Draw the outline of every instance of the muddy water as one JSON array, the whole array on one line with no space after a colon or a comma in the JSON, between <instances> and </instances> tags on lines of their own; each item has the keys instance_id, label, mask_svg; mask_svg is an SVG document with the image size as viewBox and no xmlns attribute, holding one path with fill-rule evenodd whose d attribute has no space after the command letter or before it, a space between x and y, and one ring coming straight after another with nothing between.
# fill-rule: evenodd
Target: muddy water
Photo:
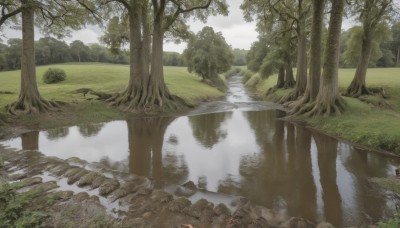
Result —
<instances>
[{"instance_id":1,"label":"muddy water","mask_svg":"<svg viewBox=\"0 0 400 228\"><path fill-rule=\"evenodd\" d=\"M149 177L157 181L160 185L172 183L180 184L192 180L198 187L214 192L244 196L254 203L278 210L293 216L299 216L315 221L325 220L339 226L360 225L385 215L393 207L392 201L366 181L368 177L383 177L393 175L395 166L400 164L400 160L392 157L361 150L330 137L278 120L284 113L276 109L276 105L266 102L253 101L252 95L245 91L237 76L230 80L230 90L225 101L213 102L203 105L185 117L170 117L135 119L98 124L88 124L25 134L17 138L2 143L8 146L21 149L38 150L47 155L62 158L78 157L89 162L99 162L113 169ZM210 111L214 113L203 114Z\"/></svg>"}]
</instances>

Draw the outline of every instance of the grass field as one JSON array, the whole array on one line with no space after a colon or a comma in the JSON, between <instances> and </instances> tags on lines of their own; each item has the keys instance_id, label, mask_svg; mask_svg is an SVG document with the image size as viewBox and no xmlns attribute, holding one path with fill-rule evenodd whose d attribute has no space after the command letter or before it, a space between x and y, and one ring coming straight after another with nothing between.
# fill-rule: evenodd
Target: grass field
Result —
<instances>
[{"instance_id":1,"label":"grass field","mask_svg":"<svg viewBox=\"0 0 400 228\"><path fill-rule=\"evenodd\" d=\"M46 99L52 99L66 102L71 104L61 109L61 112L55 114L20 116L12 120L12 122L32 128L50 128L75 124L81 122L99 122L117 119L122 119L130 113L124 113L114 108L110 108L103 102L92 100L86 100L92 96L88 94L85 99L82 94L74 93L74 91L80 88L89 88L97 91L101 91L110 93L123 91L128 83L129 73L129 66L125 65L90 63L70 63L68 64L62 64L37 67L37 78L39 90L42 96ZM202 101L216 99L225 95L215 88L201 82L200 78L188 73L187 69L183 67L165 67L165 80L168 87L172 93L184 99L189 103L194 104L198 103ZM18 96L20 84L20 71L10 71L6 72L0 72L0 91L6 91L15 92L15 94L0 94L0 115L4 114L4 106L16 100ZM66 72L67 76L65 81L55 84L44 84L42 81L42 74L50 67L63 69Z\"/></svg>"},{"instance_id":2,"label":"grass field","mask_svg":"<svg viewBox=\"0 0 400 228\"><path fill-rule=\"evenodd\" d=\"M367 98L370 103L368 104L357 99L345 97L347 108L346 112L341 116L325 118L312 118L305 120L312 126L323 131L347 140L378 149L382 149L400 154L400 68L374 68L368 69L367 76L367 87L383 87L391 99L384 99L379 96L370 96ZM255 84L255 88L258 94L265 96L267 90L276 84L277 75L272 76L266 80L257 79L258 75L254 75L248 82L248 84ZM344 92L354 76L355 69L339 69L339 83L340 91ZM290 90L278 90L275 96L280 97L292 91ZM255 83L250 80L259 82Z\"/></svg>"},{"instance_id":3,"label":"grass field","mask_svg":"<svg viewBox=\"0 0 400 228\"><path fill-rule=\"evenodd\" d=\"M37 75L39 90L43 97L47 99L52 99L70 102L79 102L84 100L82 94L71 93L75 90L81 88L88 88L105 92L116 92L121 91L125 88L128 81L129 73L129 66L125 65L103 64L94 64L65 64L45 66L41 66L37 67ZM192 75L187 72L186 68L180 67L165 67L165 79L168 87L172 93L181 97L192 104L202 100L218 97L224 95L220 91L201 82L199 78ZM8 95L4 94L0 95L0 108L16 99L19 91L20 77L20 71L10 71L6 72L0 72L0 91L9 91L18 93L14 95ZM50 67L55 67L63 69L67 75L66 80L60 83L54 84L44 84L42 81L42 74Z\"/></svg>"}]
</instances>

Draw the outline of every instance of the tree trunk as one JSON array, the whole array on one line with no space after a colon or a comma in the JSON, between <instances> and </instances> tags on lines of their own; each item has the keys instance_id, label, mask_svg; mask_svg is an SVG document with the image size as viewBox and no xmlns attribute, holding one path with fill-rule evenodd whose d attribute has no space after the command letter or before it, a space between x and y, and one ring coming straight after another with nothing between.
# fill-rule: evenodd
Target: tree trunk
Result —
<instances>
[{"instance_id":1,"label":"tree trunk","mask_svg":"<svg viewBox=\"0 0 400 228\"><path fill-rule=\"evenodd\" d=\"M8 113L13 115L17 115L20 110L24 113L31 113L46 112L53 108L58 107L57 103L53 101L47 101L42 98L39 93L36 80L35 57L34 34L34 9L28 6L24 6L22 12L22 44L21 67L21 79L20 92L19 97L17 101L7 106Z\"/></svg>"},{"instance_id":2,"label":"tree trunk","mask_svg":"<svg viewBox=\"0 0 400 228\"><path fill-rule=\"evenodd\" d=\"M396 66L399 66L400 50L400 45L398 48L396 62Z\"/></svg>"},{"instance_id":3,"label":"tree trunk","mask_svg":"<svg viewBox=\"0 0 400 228\"><path fill-rule=\"evenodd\" d=\"M279 67L278 78L276 87L279 88L283 88L285 83L285 70L284 66L281 66Z\"/></svg>"},{"instance_id":4,"label":"tree trunk","mask_svg":"<svg viewBox=\"0 0 400 228\"><path fill-rule=\"evenodd\" d=\"M355 75L350 85L347 89L346 94L347 96L356 97L367 94L370 94L366 87L366 74L371 53L372 49L372 28L368 25L363 25L363 36L361 53L359 61L357 67Z\"/></svg>"},{"instance_id":5,"label":"tree trunk","mask_svg":"<svg viewBox=\"0 0 400 228\"><path fill-rule=\"evenodd\" d=\"M339 40L340 36L344 5L344 0L337 0L332 2L332 6L329 25L327 41L324 56L323 72L320 81L320 88L315 102L311 104L312 109L306 113L306 116L328 116L332 114L338 115L342 113L345 105L343 99L340 97L338 87L338 76L339 54Z\"/></svg>"},{"instance_id":6,"label":"tree trunk","mask_svg":"<svg viewBox=\"0 0 400 228\"><path fill-rule=\"evenodd\" d=\"M310 66L309 75L307 78L307 83L306 90L302 98L291 107L290 114L295 115L300 115L304 113L309 111L310 105L315 101L318 94L320 84L321 70L321 54L322 50L321 46L322 42L322 32L324 13L325 1L313 0L313 7L312 24L311 33L310 56Z\"/></svg>"},{"instance_id":7,"label":"tree trunk","mask_svg":"<svg viewBox=\"0 0 400 228\"><path fill-rule=\"evenodd\" d=\"M164 34L163 25L164 13L162 7L155 8L152 37L150 33L150 22L148 21L149 13L148 5L144 4L141 6L135 5L134 0L131 3L132 8L129 17L130 35L131 39L130 46L130 55L131 59L130 70L130 80L127 88L122 94L118 94L109 99L112 105L124 106L126 111L131 111L148 113L152 113L162 111L175 111L182 108L186 104L183 100L171 95L164 81L163 66L163 42ZM152 38L151 72L149 72L149 65L150 57L149 57L151 37Z\"/></svg>"},{"instance_id":8,"label":"tree trunk","mask_svg":"<svg viewBox=\"0 0 400 228\"><path fill-rule=\"evenodd\" d=\"M305 91L307 83L307 66L308 68L307 61L307 38L305 32L306 31L302 31L298 38L298 44L297 65L296 86L297 97L302 95Z\"/></svg>"},{"instance_id":9,"label":"tree trunk","mask_svg":"<svg viewBox=\"0 0 400 228\"><path fill-rule=\"evenodd\" d=\"M291 55L291 34L290 32L286 32L284 35L284 39L285 59L285 72L286 70L285 79L285 83L284 88L292 88L294 85L295 87L295 82L293 73L293 69ZM285 27L289 26L288 25L288 22L285 22Z\"/></svg>"}]
</instances>

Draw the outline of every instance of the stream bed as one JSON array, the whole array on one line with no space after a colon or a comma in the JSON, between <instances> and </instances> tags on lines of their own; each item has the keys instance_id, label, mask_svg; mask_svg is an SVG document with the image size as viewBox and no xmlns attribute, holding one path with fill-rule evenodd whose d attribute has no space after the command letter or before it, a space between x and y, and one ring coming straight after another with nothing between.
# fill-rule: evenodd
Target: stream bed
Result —
<instances>
[{"instance_id":1,"label":"stream bed","mask_svg":"<svg viewBox=\"0 0 400 228\"><path fill-rule=\"evenodd\" d=\"M97 162L114 170L151 178L161 186L172 184L181 184L192 180L198 188L213 192L245 197L253 203L293 216L303 217L315 222L326 221L338 226L357 226L390 214L394 207L393 202L385 193L374 186L368 181L368 177L382 177L393 176L395 168L400 164L399 158L363 150L333 138L297 125L279 120L285 114L278 105L268 102L259 101L243 87L239 76L235 76L228 80L229 88L226 100L206 103L186 116L178 117L153 117L94 124L84 124L76 126L26 133L17 138L1 142L4 146L26 150L38 150L47 156L53 156L63 159L74 157L90 162Z\"/></svg>"}]
</instances>

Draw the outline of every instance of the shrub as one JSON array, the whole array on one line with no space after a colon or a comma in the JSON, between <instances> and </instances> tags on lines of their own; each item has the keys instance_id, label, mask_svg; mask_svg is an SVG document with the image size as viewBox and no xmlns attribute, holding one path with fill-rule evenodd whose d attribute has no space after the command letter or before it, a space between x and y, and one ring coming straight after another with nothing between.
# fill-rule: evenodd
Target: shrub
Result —
<instances>
[{"instance_id":1,"label":"shrub","mask_svg":"<svg viewBox=\"0 0 400 228\"><path fill-rule=\"evenodd\" d=\"M66 76L66 74L64 70L57 68L50 68L44 73L43 78L43 82L47 84L51 84L60 82L65 80Z\"/></svg>"}]
</instances>

